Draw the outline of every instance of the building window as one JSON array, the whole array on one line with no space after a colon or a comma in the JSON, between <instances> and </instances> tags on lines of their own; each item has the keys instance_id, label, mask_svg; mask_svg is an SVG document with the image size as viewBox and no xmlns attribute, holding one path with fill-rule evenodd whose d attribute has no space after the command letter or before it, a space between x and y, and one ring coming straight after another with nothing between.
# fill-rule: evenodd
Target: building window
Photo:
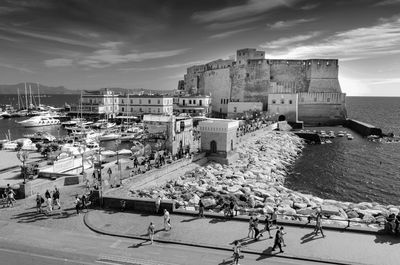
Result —
<instances>
[{"instance_id":1,"label":"building window","mask_svg":"<svg viewBox=\"0 0 400 265\"><path fill-rule=\"evenodd\" d=\"M301 98L301 102L304 102L304 98Z\"/></svg>"},{"instance_id":2,"label":"building window","mask_svg":"<svg viewBox=\"0 0 400 265\"><path fill-rule=\"evenodd\" d=\"M124 101L122 98L122 103L123 105Z\"/></svg>"},{"instance_id":3,"label":"building window","mask_svg":"<svg viewBox=\"0 0 400 265\"><path fill-rule=\"evenodd\" d=\"M122 112L124 112L124 107L122 107Z\"/></svg>"},{"instance_id":4,"label":"building window","mask_svg":"<svg viewBox=\"0 0 400 265\"><path fill-rule=\"evenodd\" d=\"M192 100L189 100L189 104L192 104Z\"/></svg>"},{"instance_id":5,"label":"building window","mask_svg":"<svg viewBox=\"0 0 400 265\"><path fill-rule=\"evenodd\" d=\"M315 102L317 102L317 98L315 96L314 101Z\"/></svg>"},{"instance_id":6,"label":"building window","mask_svg":"<svg viewBox=\"0 0 400 265\"><path fill-rule=\"evenodd\" d=\"M142 108L140 108L139 111L142 112Z\"/></svg>"},{"instance_id":7,"label":"building window","mask_svg":"<svg viewBox=\"0 0 400 265\"><path fill-rule=\"evenodd\" d=\"M151 114L151 108L148 108L148 110Z\"/></svg>"},{"instance_id":8,"label":"building window","mask_svg":"<svg viewBox=\"0 0 400 265\"><path fill-rule=\"evenodd\" d=\"M130 103L133 104L133 100L131 98Z\"/></svg>"},{"instance_id":9,"label":"building window","mask_svg":"<svg viewBox=\"0 0 400 265\"><path fill-rule=\"evenodd\" d=\"M193 104L196 104L196 100L193 100Z\"/></svg>"},{"instance_id":10,"label":"building window","mask_svg":"<svg viewBox=\"0 0 400 265\"><path fill-rule=\"evenodd\" d=\"M272 100L272 104L276 104L276 100Z\"/></svg>"},{"instance_id":11,"label":"building window","mask_svg":"<svg viewBox=\"0 0 400 265\"><path fill-rule=\"evenodd\" d=\"M220 108L220 113L222 113L222 108Z\"/></svg>"},{"instance_id":12,"label":"building window","mask_svg":"<svg viewBox=\"0 0 400 265\"><path fill-rule=\"evenodd\" d=\"M202 106L202 100L199 100L199 106Z\"/></svg>"},{"instance_id":13,"label":"building window","mask_svg":"<svg viewBox=\"0 0 400 265\"><path fill-rule=\"evenodd\" d=\"M160 100L158 98L158 104L160 104Z\"/></svg>"},{"instance_id":14,"label":"building window","mask_svg":"<svg viewBox=\"0 0 400 265\"><path fill-rule=\"evenodd\" d=\"M131 112L133 112L133 108L131 108Z\"/></svg>"},{"instance_id":15,"label":"building window","mask_svg":"<svg viewBox=\"0 0 400 265\"><path fill-rule=\"evenodd\" d=\"M237 107L234 107L234 113L238 112L237 111Z\"/></svg>"},{"instance_id":16,"label":"building window","mask_svg":"<svg viewBox=\"0 0 400 265\"><path fill-rule=\"evenodd\" d=\"M284 104L285 103L284 99L281 99L281 104Z\"/></svg>"},{"instance_id":17,"label":"building window","mask_svg":"<svg viewBox=\"0 0 400 265\"><path fill-rule=\"evenodd\" d=\"M139 104L142 104L142 100L140 98L139 100Z\"/></svg>"},{"instance_id":18,"label":"building window","mask_svg":"<svg viewBox=\"0 0 400 265\"><path fill-rule=\"evenodd\" d=\"M249 78L250 77L249 73L246 73L246 77ZM250 63L250 62L249 61L249 63Z\"/></svg>"},{"instance_id":19,"label":"building window","mask_svg":"<svg viewBox=\"0 0 400 265\"><path fill-rule=\"evenodd\" d=\"M158 108L158 113L160 113L160 108Z\"/></svg>"},{"instance_id":20,"label":"building window","mask_svg":"<svg viewBox=\"0 0 400 265\"><path fill-rule=\"evenodd\" d=\"M221 104L223 104L223 99L221 99Z\"/></svg>"},{"instance_id":21,"label":"building window","mask_svg":"<svg viewBox=\"0 0 400 265\"><path fill-rule=\"evenodd\" d=\"M327 102L330 102L330 98L327 98Z\"/></svg>"},{"instance_id":22,"label":"building window","mask_svg":"<svg viewBox=\"0 0 400 265\"><path fill-rule=\"evenodd\" d=\"M183 101L183 106L185 106L185 98Z\"/></svg>"},{"instance_id":23,"label":"building window","mask_svg":"<svg viewBox=\"0 0 400 265\"><path fill-rule=\"evenodd\" d=\"M292 104L292 100L289 100L289 104Z\"/></svg>"},{"instance_id":24,"label":"building window","mask_svg":"<svg viewBox=\"0 0 400 265\"><path fill-rule=\"evenodd\" d=\"M148 104L151 104L151 99L149 99L148 102Z\"/></svg>"}]
</instances>

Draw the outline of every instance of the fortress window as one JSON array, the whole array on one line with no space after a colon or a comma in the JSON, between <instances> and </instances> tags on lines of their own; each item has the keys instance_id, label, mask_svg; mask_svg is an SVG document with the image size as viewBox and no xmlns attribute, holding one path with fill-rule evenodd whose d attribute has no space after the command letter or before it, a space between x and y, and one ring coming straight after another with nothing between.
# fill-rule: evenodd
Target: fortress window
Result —
<instances>
[{"instance_id":1,"label":"fortress window","mask_svg":"<svg viewBox=\"0 0 400 265\"><path fill-rule=\"evenodd\" d=\"M133 104L133 100L130 100L130 103Z\"/></svg>"},{"instance_id":2,"label":"fortress window","mask_svg":"<svg viewBox=\"0 0 400 265\"><path fill-rule=\"evenodd\" d=\"M234 107L234 113L238 112L237 111L237 107Z\"/></svg>"},{"instance_id":3,"label":"fortress window","mask_svg":"<svg viewBox=\"0 0 400 265\"><path fill-rule=\"evenodd\" d=\"M142 104L142 100L140 98L139 100L139 104Z\"/></svg>"},{"instance_id":4,"label":"fortress window","mask_svg":"<svg viewBox=\"0 0 400 265\"><path fill-rule=\"evenodd\" d=\"M241 64L241 61L239 59L239 64Z\"/></svg>"},{"instance_id":5,"label":"fortress window","mask_svg":"<svg viewBox=\"0 0 400 265\"><path fill-rule=\"evenodd\" d=\"M276 100L272 100L272 104L276 104Z\"/></svg>"},{"instance_id":6,"label":"fortress window","mask_svg":"<svg viewBox=\"0 0 400 265\"><path fill-rule=\"evenodd\" d=\"M142 108L139 108L139 111L142 112Z\"/></svg>"},{"instance_id":7,"label":"fortress window","mask_svg":"<svg viewBox=\"0 0 400 265\"><path fill-rule=\"evenodd\" d=\"M246 77L249 78L250 77L249 73L246 73Z\"/></svg>"},{"instance_id":8,"label":"fortress window","mask_svg":"<svg viewBox=\"0 0 400 265\"><path fill-rule=\"evenodd\" d=\"M151 100L149 98L148 103L151 104Z\"/></svg>"},{"instance_id":9,"label":"fortress window","mask_svg":"<svg viewBox=\"0 0 400 265\"><path fill-rule=\"evenodd\" d=\"M292 100L289 100L289 104L292 104Z\"/></svg>"},{"instance_id":10,"label":"fortress window","mask_svg":"<svg viewBox=\"0 0 400 265\"><path fill-rule=\"evenodd\" d=\"M158 104L160 104L160 100L158 100Z\"/></svg>"},{"instance_id":11,"label":"fortress window","mask_svg":"<svg viewBox=\"0 0 400 265\"><path fill-rule=\"evenodd\" d=\"M285 104L285 100L283 99L281 99L281 104Z\"/></svg>"}]
</instances>

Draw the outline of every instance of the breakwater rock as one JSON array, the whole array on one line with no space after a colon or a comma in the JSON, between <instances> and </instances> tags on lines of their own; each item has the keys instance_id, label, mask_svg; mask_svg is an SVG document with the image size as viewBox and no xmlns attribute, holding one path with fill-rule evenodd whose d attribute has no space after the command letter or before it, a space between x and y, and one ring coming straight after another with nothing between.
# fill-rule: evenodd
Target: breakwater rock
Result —
<instances>
[{"instance_id":1,"label":"breakwater rock","mask_svg":"<svg viewBox=\"0 0 400 265\"><path fill-rule=\"evenodd\" d=\"M169 181L162 186L154 187L144 190L135 190L133 185L129 190L131 196L137 197L154 198L161 194L162 198L175 200L178 207L183 207L193 211L201 198L207 210L216 212L220 212L230 201L234 201L239 214L262 214L271 213L275 207L287 219L307 220L307 216L313 215L319 208L329 219L324 223L333 223L341 225L347 225L346 219L354 221L353 225L361 225L384 221L391 213L399 214L399 207L393 205L385 206L374 203L353 203L324 199L294 191L284 187L285 176L301 152L304 145L303 140L291 133L270 131L247 139L238 146L239 160L230 165L223 165L216 163L210 163Z\"/></svg>"}]
</instances>

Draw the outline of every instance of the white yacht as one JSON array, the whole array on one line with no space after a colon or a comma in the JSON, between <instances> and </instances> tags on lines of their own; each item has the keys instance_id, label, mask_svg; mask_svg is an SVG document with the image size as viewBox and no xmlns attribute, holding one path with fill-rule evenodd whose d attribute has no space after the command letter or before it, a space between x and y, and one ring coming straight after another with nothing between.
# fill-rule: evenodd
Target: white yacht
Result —
<instances>
[{"instance_id":1,"label":"white yacht","mask_svg":"<svg viewBox=\"0 0 400 265\"><path fill-rule=\"evenodd\" d=\"M40 127L47 126L58 125L60 124L60 120L56 119L52 116L47 115L45 116L34 116L26 120L25 120L18 122L20 124L24 126L25 127Z\"/></svg>"},{"instance_id":2,"label":"white yacht","mask_svg":"<svg viewBox=\"0 0 400 265\"><path fill-rule=\"evenodd\" d=\"M119 139L121 136L121 134L113 132L109 132L111 133L106 133L100 136L99 139L101 141L110 141Z\"/></svg>"}]
</instances>

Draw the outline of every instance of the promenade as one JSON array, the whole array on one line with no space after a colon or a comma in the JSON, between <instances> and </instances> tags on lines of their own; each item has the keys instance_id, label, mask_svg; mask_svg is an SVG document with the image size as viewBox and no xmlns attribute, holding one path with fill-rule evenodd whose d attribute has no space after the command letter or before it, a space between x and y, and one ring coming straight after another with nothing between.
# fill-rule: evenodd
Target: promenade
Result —
<instances>
[{"instance_id":1,"label":"promenade","mask_svg":"<svg viewBox=\"0 0 400 265\"><path fill-rule=\"evenodd\" d=\"M159 216L126 212L118 212L103 210L93 210L86 214L84 220L86 225L93 230L100 233L128 238L133 238L147 240L147 228L150 222L154 222L156 230L155 242L179 244L209 248L231 250L233 240L242 240L243 253L260 254L259 261L266 260L273 255L288 259L296 259L323 262L335 264L367 264L392 265L399 264L400 256L400 237L386 235L336 231L328 230L324 231L326 237L318 236L313 236L313 229L297 226L285 226L285 241L284 254L272 250L274 239L270 239L266 233L258 242L247 238L248 230L248 223L243 221L229 220L218 218L199 218L195 216L179 215L171 215L171 223L173 227L171 231L164 231L163 222L163 216ZM276 229L272 229L270 234L275 235Z\"/></svg>"}]
</instances>

